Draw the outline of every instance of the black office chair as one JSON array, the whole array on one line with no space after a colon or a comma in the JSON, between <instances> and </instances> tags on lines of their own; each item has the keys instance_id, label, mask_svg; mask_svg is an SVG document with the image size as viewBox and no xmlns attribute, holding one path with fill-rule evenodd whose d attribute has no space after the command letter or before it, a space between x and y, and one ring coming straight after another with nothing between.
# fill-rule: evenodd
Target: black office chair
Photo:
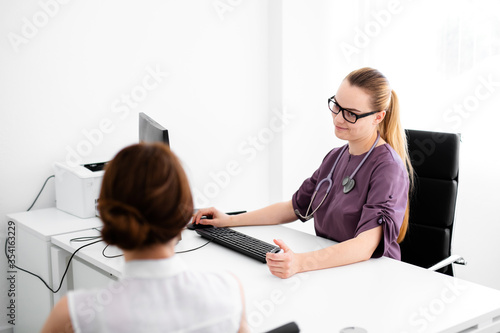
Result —
<instances>
[{"instance_id":1,"label":"black office chair","mask_svg":"<svg viewBox=\"0 0 500 333\"><path fill-rule=\"evenodd\" d=\"M458 186L459 164L459 149L461 138L459 134L444 133L412 130L406 130L409 154L415 173L414 189L410 196L410 212L409 227L404 240L400 245L401 249L402 261L453 276L453 270L452 263L467 264L461 256L451 254L451 247Z\"/></svg>"}]
</instances>

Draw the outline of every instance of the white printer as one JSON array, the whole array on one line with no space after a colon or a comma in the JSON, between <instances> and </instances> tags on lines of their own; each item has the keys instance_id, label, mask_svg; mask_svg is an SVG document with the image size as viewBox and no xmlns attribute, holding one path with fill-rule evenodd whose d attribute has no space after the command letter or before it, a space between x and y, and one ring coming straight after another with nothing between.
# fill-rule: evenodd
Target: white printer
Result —
<instances>
[{"instance_id":1,"label":"white printer","mask_svg":"<svg viewBox=\"0 0 500 333\"><path fill-rule=\"evenodd\" d=\"M107 162L92 163L74 166L70 166L64 163L55 162L54 166L55 172L55 183L56 207L61 210L81 218L88 218L98 216L97 203L99 197L102 180L104 173L104 167Z\"/></svg>"}]
</instances>

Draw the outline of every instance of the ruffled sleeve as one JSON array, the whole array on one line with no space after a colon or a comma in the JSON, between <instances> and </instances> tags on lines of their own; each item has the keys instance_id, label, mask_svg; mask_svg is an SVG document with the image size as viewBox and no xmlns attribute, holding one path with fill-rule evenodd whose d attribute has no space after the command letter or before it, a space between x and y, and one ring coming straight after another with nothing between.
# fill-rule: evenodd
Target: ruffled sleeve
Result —
<instances>
[{"instance_id":1,"label":"ruffled sleeve","mask_svg":"<svg viewBox=\"0 0 500 333\"><path fill-rule=\"evenodd\" d=\"M355 236L363 232L374 228L381 225L383 229L383 237L378 247L371 257L377 257L386 256L400 260L400 249L397 240L404 217L408 198L408 191L409 181L407 173L400 161L385 162L379 165L374 169L370 181L370 185L367 197L366 202L363 206L360 220L356 229Z\"/></svg>"}]
</instances>

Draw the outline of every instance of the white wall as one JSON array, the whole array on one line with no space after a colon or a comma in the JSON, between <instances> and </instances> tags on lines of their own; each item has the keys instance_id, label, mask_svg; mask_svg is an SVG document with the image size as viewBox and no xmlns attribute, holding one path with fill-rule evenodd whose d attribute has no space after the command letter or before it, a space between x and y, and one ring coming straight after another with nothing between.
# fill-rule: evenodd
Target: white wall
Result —
<instances>
[{"instance_id":1,"label":"white wall","mask_svg":"<svg viewBox=\"0 0 500 333\"><path fill-rule=\"evenodd\" d=\"M76 1L35 0L18 2L0 2L0 131L0 220L4 226L6 214L26 210L32 202L47 177L53 174L52 165L54 161L76 161L73 150L85 161L109 160L121 147L138 141L138 113L143 111L169 129L172 149L180 156L187 170L198 207L215 205L224 210L254 209L269 203L269 146L257 141L254 149L254 137L269 126L268 75L268 6L267 2L205 1ZM34 209L55 206L54 182L52 178ZM0 281L0 304L7 305L7 281L3 277ZM7 321L3 305L0 311L0 326ZM0 255L1 267L6 267L5 255ZM232 176L227 174L227 163L231 163Z\"/></svg>"}]
</instances>

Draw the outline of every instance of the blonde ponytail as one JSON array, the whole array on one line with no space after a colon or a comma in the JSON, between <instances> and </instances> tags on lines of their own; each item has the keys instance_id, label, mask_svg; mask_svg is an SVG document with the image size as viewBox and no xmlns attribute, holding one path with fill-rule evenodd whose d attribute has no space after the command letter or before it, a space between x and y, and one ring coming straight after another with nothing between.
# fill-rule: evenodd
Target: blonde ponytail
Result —
<instances>
[{"instance_id":1,"label":"blonde ponytail","mask_svg":"<svg viewBox=\"0 0 500 333\"><path fill-rule=\"evenodd\" d=\"M406 166L406 167L410 181L410 189L413 187L414 175L408 151L408 147L405 133L400 121L400 111L398 98L394 90L391 90L391 95L389 105L386 110L386 115L383 121L379 126L379 130L382 138L397 152ZM398 243L402 242L408 229L409 213L409 199L408 201L405 214L398 238Z\"/></svg>"},{"instance_id":2,"label":"blonde ponytail","mask_svg":"<svg viewBox=\"0 0 500 333\"><path fill-rule=\"evenodd\" d=\"M405 164L410 182L410 193L413 186L414 174L408 151L406 136L400 120L400 110L398 98L395 92L391 89L388 81L385 76L375 69L366 67L351 72L346 78L350 84L361 88L372 96L373 110L385 110L386 114L383 122L379 124L379 131L381 136L397 153ZM397 241L398 243L402 242L408 229L409 213L409 200L408 200L405 214Z\"/></svg>"}]
</instances>

